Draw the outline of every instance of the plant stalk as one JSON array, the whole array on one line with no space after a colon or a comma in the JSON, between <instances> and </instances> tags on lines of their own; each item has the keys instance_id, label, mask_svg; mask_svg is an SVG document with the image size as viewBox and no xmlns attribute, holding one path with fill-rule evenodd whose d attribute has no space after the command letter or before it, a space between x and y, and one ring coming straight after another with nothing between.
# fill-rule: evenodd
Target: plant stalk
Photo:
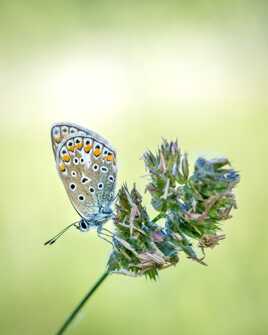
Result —
<instances>
[{"instance_id":1,"label":"plant stalk","mask_svg":"<svg viewBox=\"0 0 268 335\"><path fill-rule=\"evenodd\" d=\"M57 335L62 335L74 319L77 315L84 305L93 294L109 275L109 271L107 269L102 275L96 282L90 290L81 301L73 311L68 317L62 326L56 334Z\"/></svg>"},{"instance_id":2,"label":"plant stalk","mask_svg":"<svg viewBox=\"0 0 268 335\"><path fill-rule=\"evenodd\" d=\"M155 217L154 218L153 220L152 218L152 222L155 223L162 218L166 216L162 213L159 214Z\"/></svg>"}]
</instances>

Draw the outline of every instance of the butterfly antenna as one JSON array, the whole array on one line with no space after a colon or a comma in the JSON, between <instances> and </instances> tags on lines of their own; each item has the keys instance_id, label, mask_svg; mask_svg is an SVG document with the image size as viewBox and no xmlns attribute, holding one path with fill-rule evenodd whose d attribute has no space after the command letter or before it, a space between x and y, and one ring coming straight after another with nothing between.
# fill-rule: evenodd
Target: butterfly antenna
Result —
<instances>
[{"instance_id":1,"label":"butterfly antenna","mask_svg":"<svg viewBox=\"0 0 268 335\"><path fill-rule=\"evenodd\" d=\"M43 244L46 245L51 245L55 243L70 227L75 226L77 227L77 223L79 222L74 222L76 223L73 223L64 228L64 229L52 238Z\"/></svg>"}]
</instances>

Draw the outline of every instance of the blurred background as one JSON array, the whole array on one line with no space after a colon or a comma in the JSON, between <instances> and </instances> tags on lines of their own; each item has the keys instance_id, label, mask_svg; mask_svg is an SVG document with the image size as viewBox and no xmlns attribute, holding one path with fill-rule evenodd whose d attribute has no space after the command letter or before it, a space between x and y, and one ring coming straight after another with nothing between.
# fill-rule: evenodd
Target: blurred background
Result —
<instances>
[{"instance_id":1,"label":"blurred background","mask_svg":"<svg viewBox=\"0 0 268 335\"><path fill-rule=\"evenodd\" d=\"M110 249L94 232L83 234L73 230L52 247L44 247L42 243L78 217L69 202L55 168L49 133L51 124L56 121L72 121L95 130L109 139L118 150L119 168L119 182L135 183L142 192L146 183L141 155L147 148L155 149L163 136L171 140L177 137L192 162L200 155L211 157L224 155L229 158L242 177L236 193L239 207L233 218L225 223L226 240L207 255L208 268L183 258L177 267L161 272L158 282L152 282L143 278L134 279L115 275L108 280L83 310L69 330L68 334L98 334L159 335L164 333L189 335L236 334L267 334L268 321L267 314L267 242L268 228L265 215L267 208L267 126L268 50L267 1L232 0L166 1L81 1L44 1L0 0L0 119L2 151L0 174L1 189L0 230L1 269L0 284L1 289L0 334L54 334L63 321L105 268Z\"/></svg>"}]
</instances>

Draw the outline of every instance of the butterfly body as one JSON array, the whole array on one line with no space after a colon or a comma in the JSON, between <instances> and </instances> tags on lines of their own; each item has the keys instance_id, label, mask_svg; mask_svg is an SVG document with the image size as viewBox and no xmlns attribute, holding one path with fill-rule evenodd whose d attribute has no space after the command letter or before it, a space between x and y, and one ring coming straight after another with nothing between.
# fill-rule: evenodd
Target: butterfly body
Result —
<instances>
[{"instance_id":1,"label":"butterfly body","mask_svg":"<svg viewBox=\"0 0 268 335\"><path fill-rule=\"evenodd\" d=\"M57 123L52 126L51 133L51 141L58 172L70 200L73 206L80 216L81 219L76 227L83 232L87 231L94 227L101 229L102 225L114 215L111 207L114 199L116 177L117 175L116 154L115 150L108 141L98 134L90 130L72 123Z\"/></svg>"}]
</instances>

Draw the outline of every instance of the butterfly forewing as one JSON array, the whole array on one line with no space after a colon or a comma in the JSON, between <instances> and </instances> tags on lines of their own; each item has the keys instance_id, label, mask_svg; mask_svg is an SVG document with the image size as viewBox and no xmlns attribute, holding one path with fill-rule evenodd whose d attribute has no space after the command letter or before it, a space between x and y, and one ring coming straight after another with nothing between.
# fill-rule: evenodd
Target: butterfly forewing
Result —
<instances>
[{"instance_id":1,"label":"butterfly forewing","mask_svg":"<svg viewBox=\"0 0 268 335\"><path fill-rule=\"evenodd\" d=\"M70 135L71 126L67 136L61 138L60 144L55 144L57 168L71 202L76 210L82 217L87 218L92 214L99 212L100 208L109 208L114 197L114 192L117 172L116 161L116 152L105 139L93 132L80 128L76 126L77 131Z\"/></svg>"}]
</instances>

